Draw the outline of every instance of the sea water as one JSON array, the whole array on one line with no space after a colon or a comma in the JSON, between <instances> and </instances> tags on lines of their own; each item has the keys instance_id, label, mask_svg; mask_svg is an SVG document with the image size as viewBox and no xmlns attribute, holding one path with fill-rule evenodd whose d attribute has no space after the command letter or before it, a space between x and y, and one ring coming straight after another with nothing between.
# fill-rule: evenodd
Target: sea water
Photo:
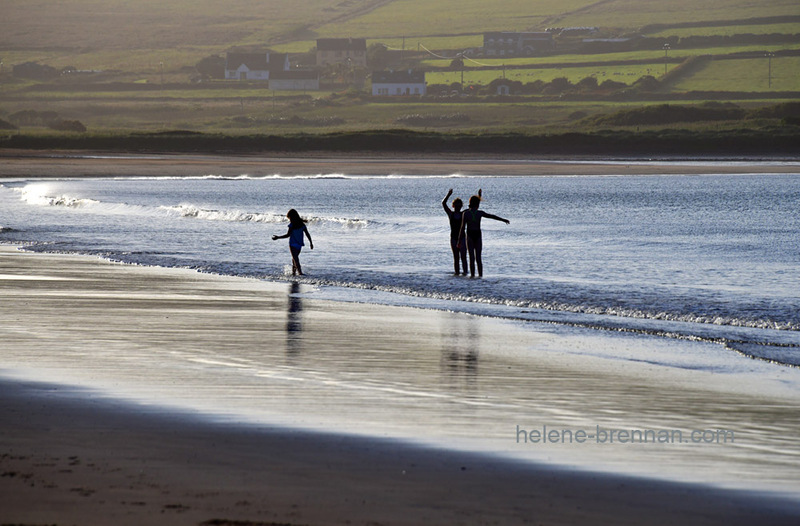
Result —
<instances>
[{"instance_id":1,"label":"sea water","mask_svg":"<svg viewBox=\"0 0 800 526\"><path fill-rule=\"evenodd\" d=\"M300 281L323 288L320 293L334 299L359 301L367 291L381 291L368 298L397 305L414 305L423 299L439 301L450 310L636 331L670 333L677 336L725 342L733 351L787 365L800 365L800 175L505 177L433 177L314 175L296 177L246 176L230 179L200 173L193 178L6 181L0 187L0 242L23 243L29 250L92 254L127 263L192 268L209 272L274 280L289 280L291 265L286 239L274 243L270 237L287 233L286 211L295 207L306 220L315 243L313 252L307 245L300 258L306 275ZM509 224L483 219L484 278L454 277L448 221L440 203L450 187L465 202L482 188L481 209L510 220Z\"/></svg>"},{"instance_id":2,"label":"sea water","mask_svg":"<svg viewBox=\"0 0 800 526\"><path fill-rule=\"evenodd\" d=\"M649 464L658 464L661 476L724 483L800 493L794 478L800 463L796 442L798 423L790 408L800 389L800 213L800 174L715 175L713 162L705 175L591 176L431 176L316 174L294 177L267 174L225 178L200 173L190 178L56 179L0 180L0 242L23 245L27 250L87 254L138 265L190 268L212 273L290 283L297 304L307 298L425 308L454 313L447 337L454 349L452 356L418 356L420 364L402 372L395 366L409 357L365 356L357 349L339 357L367 365L321 360L275 365L280 351L242 349L238 356L189 357L206 365L208 377L229 378L219 404L242 404L243 393L234 393L236 381L289 406L319 392L336 413L306 419L335 430L336 422L373 427L391 437L441 432L440 442L480 433L514 456L555 451L519 439L544 430L600 435L617 425L624 431L665 431L708 423L708 432L734 431L739 439L735 448L596 448L587 463L607 462L615 470L650 473ZM510 220L509 224L483 219L484 277L454 276L448 221L440 203L450 188L465 201L482 188L481 209ZM287 240L272 241L270 236L286 234L290 207L304 216L315 245L300 254L306 276L293 278ZM675 384L694 390L693 380L720 378L719 400L704 399L691 407ZM533 356L505 356L503 338L526 339L525 325L535 326ZM608 383L630 365L652 364L658 376L629 385ZM184 364L163 364L166 383L198 382L198 378L183 376ZM736 393L738 384L749 394L764 379L767 405ZM485 340L480 358L457 348L471 345L470 332ZM490 317L510 321L507 334L479 322ZM575 464L586 449L572 448L557 459ZM570 373L566 353L590 365ZM289 374L294 388L274 376ZM378 399L384 410L364 410ZM659 390L661 376L672 388ZM479 315L465 322L458 313ZM777 388L783 403L770 398Z\"/></svg>"}]
</instances>

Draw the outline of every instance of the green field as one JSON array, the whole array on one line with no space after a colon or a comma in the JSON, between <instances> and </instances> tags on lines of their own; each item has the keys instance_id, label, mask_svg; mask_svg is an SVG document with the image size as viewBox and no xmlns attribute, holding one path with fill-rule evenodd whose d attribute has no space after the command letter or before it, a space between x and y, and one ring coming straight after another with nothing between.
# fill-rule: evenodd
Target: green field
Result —
<instances>
[{"instance_id":1,"label":"green field","mask_svg":"<svg viewBox=\"0 0 800 526\"><path fill-rule=\"evenodd\" d=\"M685 99L687 91L718 92L717 98L750 108L800 99L800 57L787 53L800 51L800 43L791 43L673 46L666 55L661 49L577 54L574 46L547 56L512 58L470 57L463 71L449 68L455 51L481 48L485 30L540 31L548 27L597 26L601 38L634 35L641 27L661 23L694 23L695 27L663 28L646 36L659 38L753 34L800 35L800 22L747 22L754 18L798 16L797 0L720 0L704 3L675 0L668 2L617 0L598 2L590 0L498 0L488 3L482 0L298 0L291 2L247 0L175 0L168 2L147 0L1 0L0 13L0 120L24 110L56 111L62 118L80 120L94 133L180 129L237 134L402 128L409 126L407 115L421 115L436 130L545 132L552 129L567 131L589 126L581 117ZM525 83L565 78L574 84L588 77L631 85L644 76L660 77L693 56L714 55L713 59L658 87L659 101L635 97L614 102L600 95L580 94L567 102L557 95L534 95L523 101L499 102L493 98L388 101L341 92L274 93L265 85L218 81L197 85L189 83L199 60L241 47L297 53L307 53L320 37L361 37L394 50L407 49L406 61L395 67L426 69L428 85L460 83L486 85L500 77ZM88 80L58 78L43 82L19 79L10 74L14 65L30 61L61 68L68 66L102 72L84 77ZM713 123L714 129L739 123ZM687 104L702 104L703 100L689 98ZM769 64L765 52L776 53ZM435 119L454 114L460 119ZM754 97L736 100L751 91ZM752 57L730 56L747 52Z\"/></svg>"},{"instance_id":2,"label":"green field","mask_svg":"<svg viewBox=\"0 0 800 526\"><path fill-rule=\"evenodd\" d=\"M727 85L731 91L751 91L755 92L776 91L800 91L800 57L772 57L771 62L771 75L768 59L764 58L734 60L712 61L690 77L675 84L672 89L685 91L698 90L705 90L709 91L718 89L721 84Z\"/></svg>"},{"instance_id":3,"label":"green field","mask_svg":"<svg viewBox=\"0 0 800 526\"><path fill-rule=\"evenodd\" d=\"M177 71L186 66L192 66L202 57L223 52L235 46L270 46L294 52L307 51L318 37L363 37L398 49L406 36L406 49L416 49L418 42L430 49L455 49L481 46L481 33L491 30L541 30L551 26L595 26L624 33L652 23L733 20L760 17L798 15L796 0L723 0L700 4L683 0L665 2L618 0L597 3L590 0L541 0L534 3L524 0L496 0L490 3L480 0L443 0L436 2L416 0L297 0L290 2L247 0L174 0L167 2L152 0L69 0L3 0L0 21L0 59L7 66L29 60L49 63L55 66L73 65L82 69L105 69L139 72L148 71L162 63L167 71ZM800 24L784 24L780 32L800 33ZM710 34L711 28L698 28L688 34ZM726 28L712 28L716 33Z\"/></svg>"},{"instance_id":4,"label":"green field","mask_svg":"<svg viewBox=\"0 0 800 526\"><path fill-rule=\"evenodd\" d=\"M797 3L793 0L721 0L710 2L699 2L695 0L643 1L621 0L612 0L605 2L587 2L588 8L577 12L566 13L557 25L584 26L637 27L658 23L674 24L685 22L738 20L751 18L777 16L796 16L798 12Z\"/></svg>"},{"instance_id":5,"label":"green field","mask_svg":"<svg viewBox=\"0 0 800 526\"><path fill-rule=\"evenodd\" d=\"M796 0L771 0L764 2L753 0L725 0L701 3L691 0L671 0L667 2L616 0L597 2L590 0L541 0L534 2L523 0L496 0L490 3L483 0L444 0L437 2L421 0L395 0L363 16L341 23L323 25L316 30L322 36L344 36L361 34L369 38L396 36L447 35L498 30L525 31L557 26L594 26L635 28L650 24L667 22L674 23L704 20L724 20L771 16L789 16L798 14Z\"/></svg>"},{"instance_id":6,"label":"green field","mask_svg":"<svg viewBox=\"0 0 800 526\"><path fill-rule=\"evenodd\" d=\"M773 23L771 24L765 24L743 25L734 24L722 26L713 26L682 28L671 28L652 33L646 33L650 37L665 37L675 36L679 37L702 36L729 36L743 34L769 34L773 33L786 34L797 34L800 29L797 23Z\"/></svg>"}]
</instances>

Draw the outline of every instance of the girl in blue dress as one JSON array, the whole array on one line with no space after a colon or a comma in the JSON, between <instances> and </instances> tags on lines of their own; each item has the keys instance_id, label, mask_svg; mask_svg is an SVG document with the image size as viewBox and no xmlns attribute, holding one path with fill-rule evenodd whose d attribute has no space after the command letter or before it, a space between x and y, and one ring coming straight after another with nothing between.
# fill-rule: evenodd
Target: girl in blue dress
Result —
<instances>
[{"instance_id":1,"label":"girl in blue dress","mask_svg":"<svg viewBox=\"0 0 800 526\"><path fill-rule=\"evenodd\" d=\"M272 235L273 240L289 238L290 251L292 258L292 275L303 275L299 259L300 253L304 244L304 235L308 238L311 250L313 250L313 241L307 229L305 220L303 220L295 209L290 209L286 216L290 222L287 234L282 236Z\"/></svg>"}]
</instances>

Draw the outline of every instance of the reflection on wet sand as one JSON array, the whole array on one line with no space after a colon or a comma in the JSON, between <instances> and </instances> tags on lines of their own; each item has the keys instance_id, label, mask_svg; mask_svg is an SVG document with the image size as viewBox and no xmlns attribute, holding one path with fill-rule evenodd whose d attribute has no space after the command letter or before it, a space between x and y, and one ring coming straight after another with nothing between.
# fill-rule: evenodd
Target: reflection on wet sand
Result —
<instances>
[{"instance_id":1,"label":"reflection on wet sand","mask_svg":"<svg viewBox=\"0 0 800 526\"><path fill-rule=\"evenodd\" d=\"M797 404L798 370L750 360L714 344L594 330L551 324L522 323L434 310L318 300L296 283L278 284L173 270L109 264L95 259L21 253L0 247L0 275L29 276L46 273L50 280L0 279L0 328L4 370L56 383L80 385L150 404L180 407L226 419L423 441L447 448L463 447L525 460L553 460L577 466L741 487L780 489L800 494L796 475L799 468ZM517 428L532 432L542 428L591 432L598 426L618 430L683 430L731 430L736 442L720 444L664 443L544 444L519 441Z\"/></svg>"},{"instance_id":2,"label":"reflection on wet sand","mask_svg":"<svg viewBox=\"0 0 800 526\"><path fill-rule=\"evenodd\" d=\"M300 353L302 346L303 317L302 313L303 309L303 300L299 295L301 288L298 282L292 281L289 286L289 291L287 295L286 341L286 352L288 357L295 357Z\"/></svg>"},{"instance_id":3,"label":"reflection on wet sand","mask_svg":"<svg viewBox=\"0 0 800 526\"><path fill-rule=\"evenodd\" d=\"M481 344L480 332L472 316L457 315L456 313L447 313L443 314L442 335L441 363L444 380L451 388L456 389L475 390L476 382L478 375L479 355Z\"/></svg>"}]
</instances>

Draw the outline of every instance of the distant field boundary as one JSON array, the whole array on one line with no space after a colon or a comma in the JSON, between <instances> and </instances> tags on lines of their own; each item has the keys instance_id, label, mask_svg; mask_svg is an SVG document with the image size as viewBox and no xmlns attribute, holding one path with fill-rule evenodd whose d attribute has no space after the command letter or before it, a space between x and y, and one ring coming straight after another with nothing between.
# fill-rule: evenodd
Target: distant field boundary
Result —
<instances>
[{"instance_id":1,"label":"distant field boundary","mask_svg":"<svg viewBox=\"0 0 800 526\"><path fill-rule=\"evenodd\" d=\"M697 21L668 24L652 24L644 26L639 30L643 34L654 33L671 29L688 28L715 27L758 25L764 25L800 22L800 15L796 16L782 16L760 17L740 19L705 21Z\"/></svg>"}]
</instances>

